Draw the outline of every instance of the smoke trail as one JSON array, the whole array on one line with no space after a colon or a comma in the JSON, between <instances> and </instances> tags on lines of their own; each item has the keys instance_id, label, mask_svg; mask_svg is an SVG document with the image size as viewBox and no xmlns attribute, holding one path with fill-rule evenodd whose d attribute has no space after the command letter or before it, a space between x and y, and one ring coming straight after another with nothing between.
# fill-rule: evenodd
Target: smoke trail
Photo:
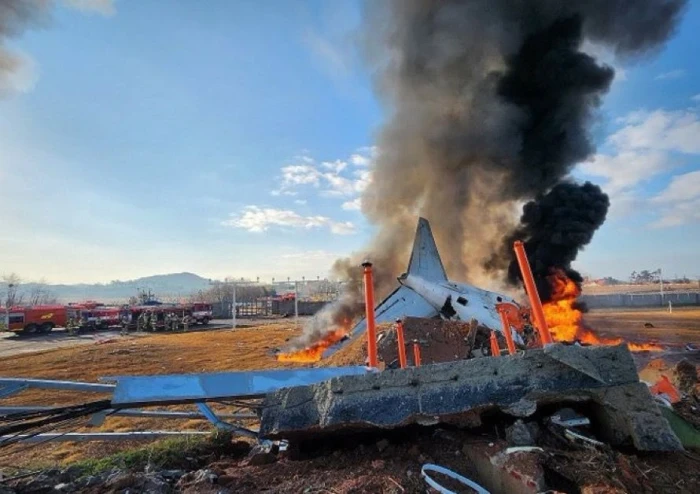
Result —
<instances>
[{"instance_id":1,"label":"smoke trail","mask_svg":"<svg viewBox=\"0 0 700 494\"><path fill-rule=\"evenodd\" d=\"M41 23L46 17L48 2L43 0L0 0L0 97L14 92L24 90L31 86L33 77L32 63L30 59L20 53L8 49L6 45L8 40L21 34L25 29Z\"/></svg>"},{"instance_id":2,"label":"smoke trail","mask_svg":"<svg viewBox=\"0 0 700 494\"><path fill-rule=\"evenodd\" d=\"M51 9L55 3L53 0L0 0L0 97L19 91L25 91L31 87L35 77L33 63L31 59L19 52L8 49L7 44L10 39L18 37L27 29L44 25L48 23ZM114 14L113 0L62 0L65 5L82 11L95 12L106 16Z\"/></svg>"}]
</instances>

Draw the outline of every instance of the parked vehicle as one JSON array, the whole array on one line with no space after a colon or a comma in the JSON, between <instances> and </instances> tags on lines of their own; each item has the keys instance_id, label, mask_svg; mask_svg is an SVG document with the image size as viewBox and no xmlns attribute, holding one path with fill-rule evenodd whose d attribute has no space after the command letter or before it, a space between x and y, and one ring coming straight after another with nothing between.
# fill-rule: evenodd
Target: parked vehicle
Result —
<instances>
[{"instance_id":1,"label":"parked vehicle","mask_svg":"<svg viewBox=\"0 0 700 494\"><path fill-rule=\"evenodd\" d=\"M4 311L6 331L16 332L20 332L24 334L45 333L50 333L55 327L65 327L67 320L67 311L65 306L59 305L42 305L38 306L19 306L11 307Z\"/></svg>"}]
</instances>

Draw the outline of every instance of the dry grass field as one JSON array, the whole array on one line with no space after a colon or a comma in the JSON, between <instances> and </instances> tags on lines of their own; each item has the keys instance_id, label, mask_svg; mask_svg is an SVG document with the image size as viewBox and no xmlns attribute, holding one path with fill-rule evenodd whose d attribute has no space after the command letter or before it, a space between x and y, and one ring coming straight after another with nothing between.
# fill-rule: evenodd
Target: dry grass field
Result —
<instances>
[{"instance_id":1,"label":"dry grass field","mask_svg":"<svg viewBox=\"0 0 700 494\"><path fill-rule=\"evenodd\" d=\"M596 295L618 293L658 293L661 287L657 284L646 284L640 285L622 284L620 285L607 285L602 286L594 285L586 285L583 290L584 295ZM687 284L664 284L664 292L675 292L700 291L700 282L692 282Z\"/></svg>"}]
</instances>

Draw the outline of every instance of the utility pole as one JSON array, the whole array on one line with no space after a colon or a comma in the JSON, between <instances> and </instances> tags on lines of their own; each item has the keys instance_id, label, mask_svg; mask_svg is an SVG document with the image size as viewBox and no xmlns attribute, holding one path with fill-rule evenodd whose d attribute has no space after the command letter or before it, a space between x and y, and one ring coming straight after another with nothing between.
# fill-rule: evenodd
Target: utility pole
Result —
<instances>
[{"instance_id":1,"label":"utility pole","mask_svg":"<svg viewBox=\"0 0 700 494\"><path fill-rule=\"evenodd\" d=\"M236 319L236 311L237 307L236 300L236 284L234 281L232 284L232 306L231 304L232 310L232 329L236 329L237 320Z\"/></svg>"},{"instance_id":2,"label":"utility pole","mask_svg":"<svg viewBox=\"0 0 700 494\"><path fill-rule=\"evenodd\" d=\"M296 280L294 283L294 293L295 297L294 299L295 319L295 325L298 329L299 324L298 315L298 283Z\"/></svg>"},{"instance_id":3,"label":"utility pole","mask_svg":"<svg viewBox=\"0 0 700 494\"><path fill-rule=\"evenodd\" d=\"M660 292L661 300L661 304L663 307L664 303L664 297L663 284L663 280L662 271L660 267L658 271L659 273Z\"/></svg>"}]
</instances>

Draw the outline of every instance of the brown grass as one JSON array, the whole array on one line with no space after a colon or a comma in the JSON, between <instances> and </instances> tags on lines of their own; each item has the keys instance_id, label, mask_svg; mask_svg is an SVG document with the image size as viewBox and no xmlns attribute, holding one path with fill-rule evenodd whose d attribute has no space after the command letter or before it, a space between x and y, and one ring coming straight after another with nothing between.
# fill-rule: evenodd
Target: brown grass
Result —
<instances>
[{"instance_id":1,"label":"brown grass","mask_svg":"<svg viewBox=\"0 0 700 494\"><path fill-rule=\"evenodd\" d=\"M665 345L676 346L683 346L688 343L700 344L700 308L691 307L673 309L673 313L668 313L668 309L595 309L584 315L584 323L591 327L604 336L621 337L628 341L637 342L657 341ZM652 324L651 328L645 327L646 322Z\"/></svg>"},{"instance_id":2,"label":"brown grass","mask_svg":"<svg viewBox=\"0 0 700 494\"><path fill-rule=\"evenodd\" d=\"M660 289L659 284L646 284L640 285L623 284L619 285L609 285L601 286L593 285L583 287L583 295L594 295L620 293L658 293ZM700 282L692 282L687 284L664 284L664 291L668 292L679 291L677 292L696 291L700 290Z\"/></svg>"}]
</instances>

